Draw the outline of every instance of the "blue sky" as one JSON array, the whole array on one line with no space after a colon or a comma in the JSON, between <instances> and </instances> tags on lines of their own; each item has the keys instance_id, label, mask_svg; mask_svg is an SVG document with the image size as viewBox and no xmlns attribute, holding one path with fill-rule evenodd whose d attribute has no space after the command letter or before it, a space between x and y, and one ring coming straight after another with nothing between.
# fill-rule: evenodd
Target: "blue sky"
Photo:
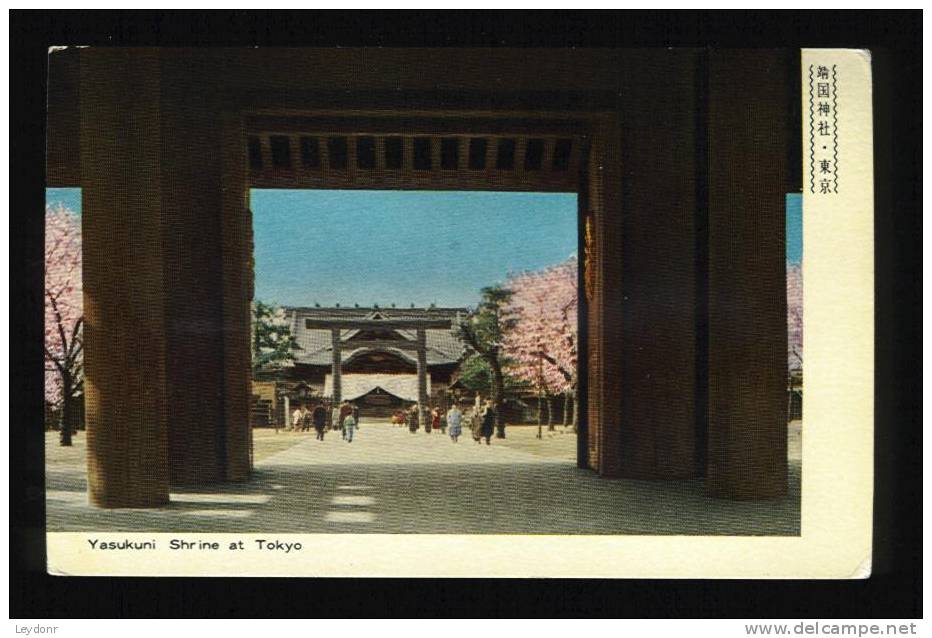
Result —
<instances>
[{"instance_id":1,"label":"blue sky","mask_svg":"<svg viewBox=\"0 0 932 638\"><path fill-rule=\"evenodd\" d=\"M81 190L78 188L46 188L46 204L61 203L68 208L80 214L81 210Z\"/></svg>"},{"instance_id":2,"label":"blue sky","mask_svg":"<svg viewBox=\"0 0 932 638\"><path fill-rule=\"evenodd\" d=\"M571 194L399 191L253 190L251 195L254 218L257 298L287 305L335 305L408 304L475 305L480 287L502 280L508 272L539 268L561 261L577 251L576 196ZM802 197L799 193L786 195L787 262L798 263L802 260ZM47 189L47 203L60 202L81 213L80 189Z\"/></svg>"},{"instance_id":3,"label":"blue sky","mask_svg":"<svg viewBox=\"0 0 932 638\"><path fill-rule=\"evenodd\" d=\"M577 207L575 194L406 191L253 190L251 194L255 245L256 298L285 305L372 305L425 306L433 302L440 306L476 305L480 288L503 280L509 272L541 268L564 260L577 251Z\"/></svg>"},{"instance_id":4,"label":"blue sky","mask_svg":"<svg viewBox=\"0 0 932 638\"><path fill-rule=\"evenodd\" d=\"M786 225L787 259L788 263L797 264L801 262L803 249L802 242L802 194L798 193L791 193L786 195Z\"/></svg>"}]
</instances>

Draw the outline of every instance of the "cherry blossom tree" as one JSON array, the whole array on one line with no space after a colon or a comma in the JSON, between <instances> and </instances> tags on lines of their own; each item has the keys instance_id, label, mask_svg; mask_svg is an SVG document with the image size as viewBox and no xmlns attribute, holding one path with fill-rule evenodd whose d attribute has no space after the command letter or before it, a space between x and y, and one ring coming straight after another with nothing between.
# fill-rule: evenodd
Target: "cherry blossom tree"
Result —
<instances>
[{"instance_id":1,"label":"cherry blossom tree","mask_svg":"<svg viewBox=\"0 0 932 638\"><path fill-rule=\"evenodd\" d=\"M801 370L803 353L802 343L803 337L803 293L802 270L801 264L787 264L787 314L788 336L788 366L791 372Z\"/></svg>"},{"instance_id":2,"label":"cherry blossom tree","mask_svg":"<svg viewBox=\"0 0 932 638\"><path fill-rule=\"evenodd\" d=\"M573 400L573 426L577 424L577 362L578 262L575 256L559 264L539 271L520 273L509 278L506 285L513 293L507 310L516 318L515 328L506 335L505 348L511 360L510 371L514 376L531 384L541 397L547 397L548 425L552 430L553 412L549 397L564 394L564 426L568 419L567 402Z\"/></svg>"},{"instance_id":3,"label":"cherry blossom tree","mask_svg":"<svg viewBox=\"0 0 932 638\"><path fill-rule=\"evenodd\" d=\"M44 338L45 360L45 397L48 405L60 413L60 442L62 446L70 446L72 435L76 428L76 400L83 389L83 311L81 225L79 215L59 204L46 206L45 271L45 323Z\"/></svg>"}]
</instances>

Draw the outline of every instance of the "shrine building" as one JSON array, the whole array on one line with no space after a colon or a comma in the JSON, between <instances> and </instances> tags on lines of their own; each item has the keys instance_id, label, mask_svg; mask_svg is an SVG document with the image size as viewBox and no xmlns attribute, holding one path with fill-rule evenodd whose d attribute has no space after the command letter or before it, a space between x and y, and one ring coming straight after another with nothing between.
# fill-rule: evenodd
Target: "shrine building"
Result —
<instances>
[{"instance_id":1,"label":"shrine building","mask_svg":"<svg viewBox=\"0 0 932 638\"><path fill-rule=\"evenodd\" d=\"M305 382L312 396L354 402L364 416L383 417L419 401L423 390L427 405L446 407L446 392L464 355L464 344L455 336L451 326L469 311L465 308L446 308L409 309L285 307L291 322L291 332L297 343L293 367L288 372L289 380ZM340 327L347 324L360 327ZM441 327L417 327L421 325Z\"/></svg>"}]
</instances>

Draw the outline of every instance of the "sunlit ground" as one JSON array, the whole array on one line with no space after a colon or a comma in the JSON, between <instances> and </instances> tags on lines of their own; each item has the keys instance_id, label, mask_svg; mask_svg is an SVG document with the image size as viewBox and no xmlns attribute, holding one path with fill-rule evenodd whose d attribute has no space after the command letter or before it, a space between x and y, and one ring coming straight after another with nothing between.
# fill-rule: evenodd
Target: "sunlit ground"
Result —
<instances>
[{"instance_id":1,"label":"sunlit ground","mask_svg":"<svg viewBox=\"0 0 932 638\"><path fill-rule=\"evenodd\" d=\"M557 425L550 431L545 423L540 432L543 438L537 439L538 429L536 424L507 426L507 435L505 439L493 439L493 444L525 452L536 456L576 463L576 437L572 427ZM262 428L253 430L254 444L254 460L258 462L305 440L309 435L313 438L314 432L293 432L282 429ZM471 444L475 445L468 430L464 430L458 444L468 440ZM436 430L428 436L449 438ZM418 433L427 436L423 429Z\"/></svg>"},{"instance_id":2,"label":"sunlit ground","mask_svg":"<svg viewBox=\"0 0 932 638\"><path fill-rule=\"evenodd\" d=\"M364 420L352 444L342 441L339 432L329 432L322 443L312 433L259 430L254 431L255 470L249 482L173 491L170 506L148 510L104 510L88 506L86 496L85 433L78 433L71 448L59 447L57 433L47 433L47 518L49 531L192 531L390 533L729 534L790 535L799 534L800 424L789 426L790 490L785 498L759 501L726 501L706 497L702 480L670 481L609 480L575 467L576 435L561 426L537 439L537 427L508 427L506 440L492 438L492 445L476 444L466 430L456 445L440 432L410 434L405 428Z\"/></svg>"}]
</instances>

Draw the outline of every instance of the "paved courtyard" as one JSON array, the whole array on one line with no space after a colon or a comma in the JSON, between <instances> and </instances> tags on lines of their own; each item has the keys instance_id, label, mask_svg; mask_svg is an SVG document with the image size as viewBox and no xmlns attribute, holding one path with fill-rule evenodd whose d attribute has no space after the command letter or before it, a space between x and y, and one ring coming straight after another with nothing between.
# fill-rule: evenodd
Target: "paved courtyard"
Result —
<instances>
[{"instance_id":1,"label":"paved courtyard","mask_svg":"<svg viewBox=\"0 0 932 638\"><path fill-rule=\"evenodd\" d=\"M170 505L153 510L103 510L87 505L84 434L77 435L74 448L59 448L54 432L47 436L47 523L49 531L159 531L322 533L419 533L664 534L793 535L799 534L800 485L799 426L790 426L790 490L784 499L750 502L717 500L705 496L701 479L671 482L602 479L592 472L575 468L575 435L561 427L538 441L535 428L510 427L507 441L493 439L491 446L475 444L466 433L455 445L443 434L414 433L386 423L364 421L353 443L342 442L339 432L329 432L322 443L311 433L256 431L254 474L250 482L172 491Z\"/></svg>"}]
</instances>

